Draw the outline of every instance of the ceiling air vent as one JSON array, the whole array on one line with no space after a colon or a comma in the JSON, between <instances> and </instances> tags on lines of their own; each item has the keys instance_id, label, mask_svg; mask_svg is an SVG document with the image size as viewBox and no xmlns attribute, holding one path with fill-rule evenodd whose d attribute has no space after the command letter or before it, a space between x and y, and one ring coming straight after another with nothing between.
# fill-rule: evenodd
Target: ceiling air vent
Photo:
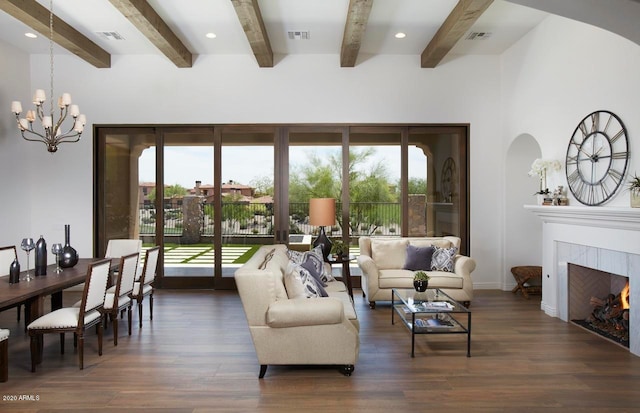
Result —
<instances>
[{"instance_id":1,"label":"ceiling air vent","mask_svg":"<svg viewBox=\"0 0 640 413\"><path fill-rule=\"evenodd\" d=\"M288 31L288 38L291 40L308 40L310 39L310 35L309 31Z\"/></svg>"},{"instance_id":2,"label":"ceiling air vent","mask_svg":"<svg viewBox=\"0 0 640 413\"><path fill-rule=\"evenodd\" d=\"M472 32L467 35L466 40L483 40L488 39L493 34L489 32Z\"/></svg>"},{"instance_id":3,"label":"ceiling air vent","mask_svg":"<svg viewBox=\"0 0 640 413\"><path fill-rule=\"evenodd\" d=\"M108 40L125 40L125 38L117 32L110 31L107 31L103 32L97 32L98 35Z\"/></svg>"}]
</instances>

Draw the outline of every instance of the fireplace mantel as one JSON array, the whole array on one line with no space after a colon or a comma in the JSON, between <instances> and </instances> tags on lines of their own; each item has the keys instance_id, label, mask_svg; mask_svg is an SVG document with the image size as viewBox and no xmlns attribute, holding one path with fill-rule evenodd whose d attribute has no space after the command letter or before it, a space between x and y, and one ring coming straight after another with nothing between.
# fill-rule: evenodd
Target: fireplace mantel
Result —
<instances>
[{"instance_id":1,"label":"fireplace mantel","mask_svg":"<svg viewBox=\"0 0 640 413\"><path fill-rule=\"evenodd\" d=\"M525 205L525 209L529 210L541 218L544 223L556 223L595 227L619 229L640 231L640 208L606 207L564 206L549 206Z\"/></svg>"},{"instance_id":2,"label":"fireplace mantel","mask_svg":"<svg viewBox=\"0 0 640 413\"><path fill-rule=\"evenodd\" d=\"M568 262L610 273L629 277L631 306L630 315L630 350L633 355L640 356L640 305L632 305L640 302L640 209L616 207L552 206L524 205L525 209L538 216L542 222L542 248L543 290L541 308L548 315L568 321Z\"/></svg>"}]
</instances>

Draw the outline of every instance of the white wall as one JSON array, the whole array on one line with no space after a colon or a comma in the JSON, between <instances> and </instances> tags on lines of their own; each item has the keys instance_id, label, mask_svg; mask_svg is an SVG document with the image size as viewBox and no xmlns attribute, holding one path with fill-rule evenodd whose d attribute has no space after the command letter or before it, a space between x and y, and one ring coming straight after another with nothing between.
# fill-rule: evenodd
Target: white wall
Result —
<instances>
[{"instance_id":1,"label":"white wall","mask_svg":"<svg viewBox=\"0 0 640 413\"><path fill-rule=\"evenodd\" d=\"M31 234L30 183L32 179L31 172L31 164L21 138L17 130L15 118L10 112L10 105L12 100L31 100L29 66L29 56L6 44L0 42L0 56L11 56L11 58L0 58L0 104L0 210L2 214L2 223L0 227L0 246L13 245L19 246L21 239ZM22 267L26 268L25 262Z\"/></svg>"},{"instance_id":2,"label":"white wall","mask_svg":"<svg viewBox=\"0 0 640 413\"><path fill-rule=\"evenodd\" d=\"M111 69L96 69L72 56L56 56L55 77L57 95L67 90L88 118L87 132L80 143L63 146L52 156L42 147L26 142L36 178L28 181L29 199L33 204L31 230L34 234L42 232L50 243L61 241L64 223L71 224L72 244L83 257L91 255L93 205L91 124L197 124L222 123L469 123L471 127L471 255L479 262L473 278L478 288L498 288L501 251L496 246L496 232L501 233L500 188L502 154L496 150L500 120L500 62L497 56L474 56L451 59L435 69L420 69L418 56L380 56L371 58L353 68L340 68L338 55L302 55L283 57L274 68L260 69L251 56L199 56L192 69L177 69L161 56L113 56ZM48 55L32 57L32 84L48 86ZM48 201L41 207L51 209L44 214L37 203L40 198ZM10 107L8 98L0 107ZM21 234L10 234L11 240Z\"/></svg>"},{"instance_id":3,"label":"white wall","mask_svg":"<svg viewBox=\"0 0 640 413\"><path fill-rule=\"evenodd\" d=\"M579 122L587 115L595 110L608 109L620 116L627 128L631 155L627 173L633 174L640 169L640 118L638 114L638 97L640 93L640 77L637 72L640 62L640 46L619 36L595 27L556 16L550 16L502 56L502 77L505 157L511 156L506 152L515 138L525 133L534 137L541 146L542 157L561 160L563 167L562 172L553 177L548 186L553 189L557 184L567 186L564 171L564 161L569 140ZM622 188L605 207L629 207L629 192ZM530 262L540 263L539 249L529 249ZM523 242L517 247L522 253L527 251L527 245ZM570 206L582 205L574 199L570 199Z\"/></svg>"}]
</instances>

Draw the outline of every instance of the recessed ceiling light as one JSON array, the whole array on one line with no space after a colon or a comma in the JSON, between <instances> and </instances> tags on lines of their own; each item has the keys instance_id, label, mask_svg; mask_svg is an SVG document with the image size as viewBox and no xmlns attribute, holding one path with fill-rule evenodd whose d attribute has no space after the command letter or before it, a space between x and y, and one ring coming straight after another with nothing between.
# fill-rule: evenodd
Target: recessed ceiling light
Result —
<instances>
[{"instance_id":1,"label":"recessed ceiling light","mask_svg":"<svg viewBox=\"0 0 640 413\"><path fill-rule=\"evenodd\" d=\"M406 34L402 32L399 32L395 34L395 38L402 39L406 37Z\"/></svg>"},{"instance_id":2,"label":"recessed ceiling light","mask_svg":"<svg viewBox=\"0 0 640 413\"><path fill-rule=\"evenodd\" d=\"M25 36L29 38L37 38L37 35L33 33L29 32L25 33Z\"/></svg>"},{"instance_id":3,"label":"recessed ceiling light","mask_svg":"<svg viewBox=\"0 0 640 413\"><path fill-rule=\"evenodd\" d=\"M218 36L214 33L212 32L210 32L205 35L205 36L210 39L216 38Z\"/></svg>"}]
</instances>

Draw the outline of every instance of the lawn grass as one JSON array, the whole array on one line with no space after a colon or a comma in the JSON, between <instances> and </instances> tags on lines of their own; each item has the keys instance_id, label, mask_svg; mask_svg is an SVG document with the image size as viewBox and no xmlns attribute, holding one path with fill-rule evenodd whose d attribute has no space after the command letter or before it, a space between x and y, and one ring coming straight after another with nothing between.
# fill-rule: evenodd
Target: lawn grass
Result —
<instances>
[{"instance_id":1,"label":"lawn grass","mask_svg":"<svg viewBox=\"0 0 640 413\"><path fill-rule=\"evenodd\" d=\"M242 255L233 261L234 264L243 264L247 262L255 253L262 245L231 244L223 244L222 248L229 247L249 247L249 249ZM201 255L206 253L215 246L210 243L201 243L185 245L174 243L166 243L164 246L166 251L177 249L181 247L204 247L208 249L200 253L186 259L184 263L187 263ZM149 248L154 246L154 244L144 244L143 247Z\"/></svg>"},{"instance_id":2,"label":"lawn grass","mask_svg":"<svg viewBox=\"0 0 640 413\"><path fill-rule=\"evenodd\" d=\"M239 257L234 261L234 264L243 264L247 262L255 253L261 246L262 245L253 245L249 250Z\"/></svg>"}]
</instances>

